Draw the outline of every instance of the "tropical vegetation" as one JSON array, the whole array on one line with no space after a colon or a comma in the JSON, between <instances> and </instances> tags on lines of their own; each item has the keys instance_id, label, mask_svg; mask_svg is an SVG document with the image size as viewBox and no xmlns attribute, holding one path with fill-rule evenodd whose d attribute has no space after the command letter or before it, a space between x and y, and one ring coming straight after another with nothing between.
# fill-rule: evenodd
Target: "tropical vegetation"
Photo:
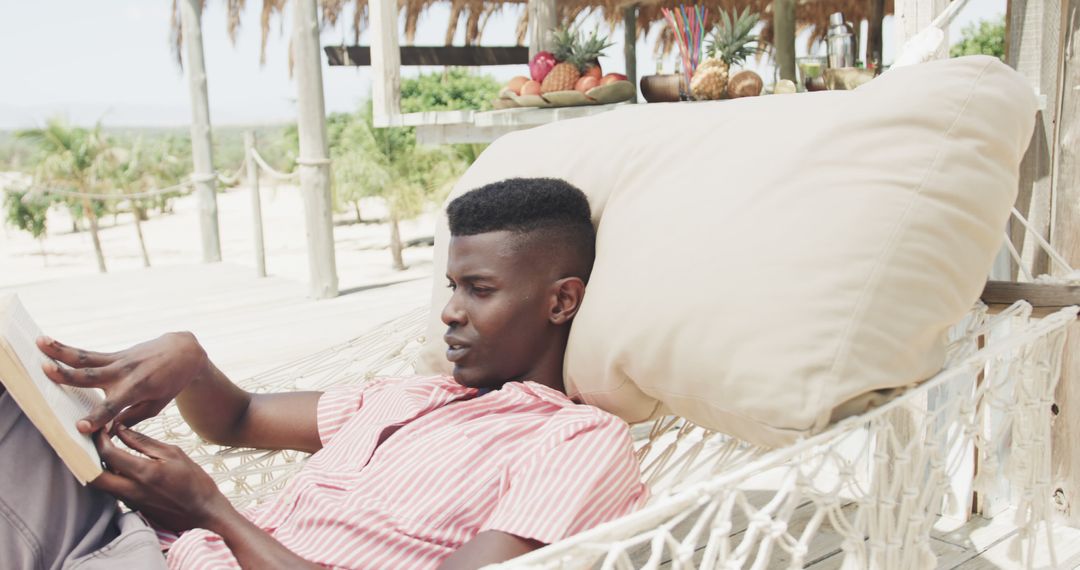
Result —
<instances>
[{"instance_id":1,"label":"tropical vegetation","mask_svg":"<svg viewBox=\"0 0 1080 570\"><path fill-rule=\"evenodd\" d=\"M998 18L985 20L970 24L962 30L961 40L951 47L950 52L951 57L982 54L994 56L1004 60L1005 56L1006 36L1006 24L1003 16Z\"/></svg>"},{"instance_id":2,"label":"tropical vegetation","mask_svg":"<svg viewBox=\"0 0 1080 570\"><path fill-rule=\"evenodd\" d=\"M85 129L54 118L41 128L18 131L13 136L0 133L0 170L18 170L32 175L30 188L10 187L3 191L4 222L43 241L49 232L47 211L56 206L70 209L74 231L89 229L99 270L106 271L106 259L99 235L102 217L130 212L145 267L151 262L141 225L154 213L169 213L178 192L141 197L147 191L176 185L187 178L191 170L190 137L180 130L149 129L110 131L100 126ZM483 151L483 145L470 144L433 146L420 144L413 128L374 129L370 102L353 113L332 114L327 120L335 208L340 212L350 211L362 222L361 200L375 198L386 205L392 267L405 268L400 223L443 201L454 180ZM495 79L457 69L406 79L402 82L402 108L403 112L474 109L487 109L500 88ZM257 128L260 154L277 170L293 170L298 152L298 134L295 126ZM214 159L217 171L231 175L243 161L242 128L214 130Z\"/></svg>"}]
</instances>

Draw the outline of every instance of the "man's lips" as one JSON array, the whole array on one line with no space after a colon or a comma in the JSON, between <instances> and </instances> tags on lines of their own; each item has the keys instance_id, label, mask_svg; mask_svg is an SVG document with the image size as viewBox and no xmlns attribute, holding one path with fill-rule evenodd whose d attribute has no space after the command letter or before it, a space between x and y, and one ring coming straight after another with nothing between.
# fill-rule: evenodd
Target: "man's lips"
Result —
<instances>
[{"instance_id":1,"label":"man's lips","mask_svg":"<svg viewBox=\"0 0 1080 570\"><path fill-rule=\"evenodd\" d=\"M469 345L457 339L450 337L444 337L444 340L448 346L446 353L447 360L451 362L456 362L465 356L465 355L469 349Z\"/></svg>"}]
</instances>

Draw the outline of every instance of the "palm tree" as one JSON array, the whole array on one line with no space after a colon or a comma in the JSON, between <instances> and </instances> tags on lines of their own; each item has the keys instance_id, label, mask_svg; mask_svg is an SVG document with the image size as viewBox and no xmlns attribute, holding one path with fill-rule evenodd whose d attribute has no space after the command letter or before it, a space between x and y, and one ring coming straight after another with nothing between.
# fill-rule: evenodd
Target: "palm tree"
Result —
<instances>
[{"instance_id":1,"label":"palm tree","mask_svg":"<svg viewBox=\"0 0 1080 570\"><path fill-rule=\"evenodd\" d=\"M98 186L96 172L99 159L106 147L98 126L91 130L67 125L59 119L50 119L44 128L19 131L15 136L36 146L43 156L34 174L36 183L71 188L84 195L79 197L83 213L88 220L99 271L103 273L107 271L99 234L97 212L91 200L86 194L91 192Z\"/></svg>"},{"instance_id":2,"label":"palm tree","mask_svg":"<svg viewBox=\"0 0 1080 570\"><path fill-rule=\"evenodd\" d=\"M143 158L142 143L141 139L137 139L130 149L114 146L104 151L99 162L99 175L118 189L120 194L136 193L152 189L155 181L150 171L151 167ZM130 206L144 267L151 266L141 226L144 212L138 199L128 198Z\"/></svg>"}]
</instances>

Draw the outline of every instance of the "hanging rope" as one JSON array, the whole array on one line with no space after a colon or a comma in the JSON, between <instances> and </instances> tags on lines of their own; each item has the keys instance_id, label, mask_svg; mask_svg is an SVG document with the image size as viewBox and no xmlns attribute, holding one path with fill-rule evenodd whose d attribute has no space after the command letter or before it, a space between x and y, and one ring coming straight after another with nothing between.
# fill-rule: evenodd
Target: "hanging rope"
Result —
<instances>
[{"instance_id":1,"label":"hanging rope","mask_svg":"<svg viewBox=\"0 0 1080 570\"><path fill-rule=\"evenodd\" d=\"M1068 262L1031 224L1014 206L1012 210L1012 216L1025 228L1027 235L1031 236L1052 261L1064 272L1059 275L1051 275L1047 274L1033 277L1007 235L1005 242L1011 256L1028 281L1039 283L1057 284L1080 285L1080 271L1075 270Z\"/></svg>"},{"instance_id":2,"label":"hanging rope","mask_svg":"<svg viewBox=\"0 0 1080 570\"><path fill-rule=\"evenodd\" d=\"M277 170L270 166L263 158L256 149L251 149L252 156L259 168L267 173L272 178L279 180L291 181L297 179L299 176L299 172L295 171L290 173L284 173ZM300 163L300 159L296 162Z\"/></svg>"},{"instance_id":3,"label":"hanging rope","mask_svg":"<svg viewBox=\"0 0 1080 570\"><path fill-rule=\"evenodd\" d=\"M218 173L216 177L217 181L227 186L231 186L236 184L240 181L240 177L246 170L247 160L241 162L240 166L233 175L229 176Z\"/></svg>"}]
</instances>

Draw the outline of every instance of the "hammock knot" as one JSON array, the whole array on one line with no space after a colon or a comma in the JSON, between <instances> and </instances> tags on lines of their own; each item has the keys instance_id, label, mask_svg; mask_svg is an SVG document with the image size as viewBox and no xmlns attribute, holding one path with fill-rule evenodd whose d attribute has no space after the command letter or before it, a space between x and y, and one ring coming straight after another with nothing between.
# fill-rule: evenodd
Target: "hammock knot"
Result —
<instances>
[{"instance_id":1,"label":"hammock knot","mask_svg":"<svg viewBox=\"0 0 1080 570\"><path fill-rule=\"evenodd\" d=\"M785 521L773 521L768 528L768 533L774 538L779 537L786 533L788 526Z\"/></svg>"}]
</instances>

